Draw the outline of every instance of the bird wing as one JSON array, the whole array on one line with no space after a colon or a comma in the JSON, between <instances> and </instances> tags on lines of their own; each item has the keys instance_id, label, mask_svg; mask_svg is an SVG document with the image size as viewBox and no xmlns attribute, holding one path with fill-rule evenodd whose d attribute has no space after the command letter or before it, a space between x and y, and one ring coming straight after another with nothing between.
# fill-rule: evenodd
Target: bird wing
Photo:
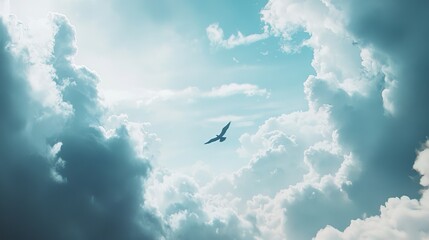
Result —
<instances>
[{"instance_id":1,"label":"bird wing","mask_svg":"<svg viewBox=\"0 0 429 240\"><path fill-rule=\"evenodd\" d=\"M229 122L222 130L219 136L221 137L225 134L229 127L231 122Z\"/></svg>"},{"instance_id":2,"label":"bird wing","mask_svg":"<svg viewBox=\"0 0 429 240\"><path fill-rule=\"evenodd\" d=\"M213 138L206 142L205 144L208 144L216 141L220 139L220 137L217 137Z\"/></svg>"}]
</instances>

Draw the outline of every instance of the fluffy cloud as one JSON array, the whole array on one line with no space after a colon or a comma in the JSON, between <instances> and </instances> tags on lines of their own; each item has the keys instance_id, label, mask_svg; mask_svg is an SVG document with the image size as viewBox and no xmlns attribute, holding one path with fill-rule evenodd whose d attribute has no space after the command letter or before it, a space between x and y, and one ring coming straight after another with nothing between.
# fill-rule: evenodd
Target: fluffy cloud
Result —
<instances>
[{"instance_id":1,"label":"fluffy cloud","mask_svg":"<svg viewBox=\"0 0 429 240\"><path fill-rule=\"evenodd\" d=\"M338 143L338 135L330 123L330 107L321 107L317 111L311 110L303 112L296 112L269 119L259 129L254 135L246 134L241 137L242 146L239 150L240 155L253 159L250 163L230 176L219 177L203 190L210 194L219 194L233 202L238 200L237 209L241 214L245 214L253 217L263 239L308 239L315 235L319 229L329 223L337 227L345 227L345 223L351 218L359 216L359 211L343 189L350 183L350 178L354 176L359 170L350 152L344 151ZM328 213L333 211L342 213L333 215Z\"/></svg>"},{"instance_id":2,"label":"fluffy cloud","mask_svg":"<svg viewBox=\"0 0 429 240\"><path fill-rule=\"evenodd\" d=\"M168 239L250 239L258 239L259 233L257 228L252 220L244 218L238 215L229 201L219 196L206 195L201 193L199 185L191 178L177 173L173 173L159 169L154 172L149 180L146 184L146 203L157 211L169 227Z\"/></svg>"},{"instance_id":3,"label":"fluffy cloud","mask_svg":"<svg viewBox=\"0 0 429 240\"><path fill-rule=\"evenodd\" d=\"M380 207L380 215L363 219L353 220L349 226L344 231L340 231L330 226L329 226L318 232L315 239L345 239L349 240L356 239L429 239L429 227L427 223L429 220L429 195L427 177L429 173L429 147L429 142L426 142L425 149L419 152L414 167L422 176L420 182L422 186L426 187L420 199L411 199L406 196L391 198L384 205Z\"/></svg>"},{"instance_id":4,"label":"fluffy cloud","mask_svg":"<svg viewBox=\"0 0 429 240\"><path fill-rule=\"evenodd\" d=\"M386 3L386 9L377 4L363 4L360 8L355 2L345 4L334 1L318 1L314 0L302 1L278 1L274 0L269 2L262 12L264 21L285 38L293 36L294 32L301 28L311 34L306 44L314 49L314 58L312 64L316 72L316 76L310 76L305 83L305 90L311 108L317 108L326 104L331 106L331 119L338 131L339 141L344 148L352 151L361 164L363 170L361 175L346 191L365 211L374 212L377 208L388 196L406 194L415 197L419 187L407 176L414 175L412 167L414 150L427 135L427 126L416 120L428 118L427 110L418 107L426 95L421 90L426 83L422 80L428 71L420 66L425 62L422 53L411 57L410 53L418 53L415 49L425 32L417 32L419 28L410 28L407 40L395 42L396 48L389 48L384 44L377 44L384 40L387 44L386 32L394 28L393 25L368 24L369 15L378 9L385 14L375 14L376 22L390 23L389 18L396 18L395 11L401 4ZM418 23L423 14L413 14L416 20L398 24L398 31L405 30L409 24ZM405 63L403 59L416 59L420 59L415 65ZM395 115L389 114L393 108ZM411 91L416 94L411 98ZM360 44L352 44L354 40ZM369 191L372 194L362 194ZM415 6L409 8L414 10ZM390 101L394 98L395 102Z\"/></svg>"},{"instance_id":5,"label":"fluffy cloud","mask_svg":"<svg viewBox=\"0 0 429 240\"><path fill-rule=\"evenodd\" d=\"M0 28L1 88L0 147L1 157L0 166L1 184L0 217L2 237L12 239L40 238L45 239L157 239L164 235L164 229L158 218L145 208L142 201L144 191L142 184L151 167L148 161L138 156L131 142L127 128L119 127L111 137L106 138L97 126L104 111L98 99L97 85L98 77L88 69L73 63L73 57L76 52L74 30L64 16L52 15L46 23L51 39L46 48L38 48L28 44L25 39L21 42L8 33L16 31L16 26L14 18L3 19ZM39 93L45 87L54 94L52 98L46 99ZM42 51L49 50L51 54L39 53L38 49ZM34 68L42 68L37 75Z\"/></svg>"},{"instance_id":6,"label":"fluffy cloud","mask_svg":"<svg viewBox=\"0 0 429 240\"><path fill-rule=\"evenodd\" d=\"M265 194L269 196L274 196L278 191L303 180L305 174L309 172L309 168L304 162L304 151L316 143L324 141L332 141L332 135L329 134L330 128L328 121L328 109L321 109L317 112L297 112L268 120L260 127L258 132L253 135L245 134L240 138L242 145L238 150L239 154L252 159L250 163L236 172L231 176L226 178L222 177L210 187L215 192L230 193L245 199L249 199L254 196L260 194Z\"/></svg>"},{"instance_id":7,"label":"fluffy cloud","mask_svg":"<svg viewBox=\"0 0 429 240\"><path fill-rule=\"evenodd\" d=\"M426 212L409 198L417 197L420 186L414 181L416 174L412 167L416 149L429 133L427 123L429 116L428 108L422 103L427 102L427 84L424 80L428 74L426 57L428 53L421 40L427 36L429 32L418 27L426 16L420 9L427 7L425 2L418 7L403 2L378 4L353 1L349 3L313 0L301 1L283 1L271 0L262 11L262 18L275 34L282 36L287 41L298 31L302 30L309 33L309 37L303 44L315 50L312 65L316 72L315 76L309 76L304 85L309 106L308 115L328 107L327 117L330 127L325 128L325 134L318 138L317 131L305 131L307 124L283 123L267 129L268 124L263 124L257 134L243 136L240 152L247 156L255 156L250 165L217 185L216 191L236 192L238 196L248 199L253 196L247 211L253 211L259 226L268 226L262 234L268 238L309 239L317 233L318 229L328 224L340 229L345 228L349 220L364 215L376 214L379 206L389 197L407 195L398 201L407 205L415 205L419 216ZM296 162L293 172L282 172L281 177L269 181L259 178L258 171L266 178L271 170L292 160ZM294 149L296 156L272 155L264 158L271 146L282 146L286 149ZM240 192L240 176L253 187ZM311 132L309 139L316 139L312 142L296 141L307 132ZM405 22L396 17L402 9L409 17ZM302 181L289 182L290 176L302 176ZM391 32L406 35L393 40ZM390 235L399 236L425 237L417 231L416 235ZM394 198L387 206L401 205ZM289 132L288 127L297 130L292 139ZM300 163L305 165L304 171L295 170ZM313 126L324 121L318 116ZM292 118L295 113L277 118ZM243 177L245 172L250 172L250 178ZM262 161L270 164L254 164ZM385 214L388 220L391 215ZM312 119L307 116L302 119ZM283 185L277 185L281 180Z\"/></svg>"},{"instance_id":8,"label":"fluffy cloud","mask_svg":"<svg viewBox=\"0 0 429 240\"><path fill-rule=\"evenodd\" d=\"M237 35L231 35L229 38L225 39L223 30L219 26L217 23L216 23L209 25L206 29L207 35L212 45L216 46L220 46L226 48L233 48L242 45L250 44L267 38L269 37L269 32L268 34L267 28L264 28L264 32L259 34L256 34L244 35L240 32L237 33Z\"/></svg>"}]
</instances>

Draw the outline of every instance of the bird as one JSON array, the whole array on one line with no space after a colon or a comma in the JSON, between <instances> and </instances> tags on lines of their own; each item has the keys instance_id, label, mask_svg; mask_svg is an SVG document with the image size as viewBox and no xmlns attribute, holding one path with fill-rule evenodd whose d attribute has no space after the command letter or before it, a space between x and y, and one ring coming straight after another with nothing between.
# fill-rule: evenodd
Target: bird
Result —
<instances>
[{"instance_id":1,"label":"bird","mask_svg":"<svg viewBox=\"0 0 429 240\"><path fill-rule=\"evenodd\" d=\"M207 144L220 140L218 141L222 142L226 140L226 136L225 138L224 136L229 127L231 122L230 122L224 127L223 128L220 134L206 142L205 144Z\"/></svg>"}]
</instances>

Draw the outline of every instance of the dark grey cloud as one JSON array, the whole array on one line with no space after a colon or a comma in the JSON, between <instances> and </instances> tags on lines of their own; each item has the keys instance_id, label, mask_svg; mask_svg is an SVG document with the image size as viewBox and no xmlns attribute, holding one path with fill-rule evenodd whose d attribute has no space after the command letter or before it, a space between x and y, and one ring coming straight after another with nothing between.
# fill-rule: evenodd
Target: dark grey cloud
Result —
<instances>
[{"instance_id":1,"label":"dark grey cloud","mask_svg":"<svg viewBox=\"0 0 429 240\"><path fill-rule=\"evenodd\" d=\"M103 110L99 102L96 85L98 81L97 76L85 67L74 66L72 58L76 52L74 30L64 16L55 15L51 18L53 26L58 29L54 39L54 50L51 58L48 62L52 64L56 74L55 81L62 89L63 100L73 106L73 113L64 124L63 128L45 140L47 145L52 146L58 143L60 147L52 155L40 151L27 133L33 122L38 121L31 108L42 108L31 96L31 88L26 77L27 68L30 64L25 57L15 56L9 49L11 42L5 23L0 25L0 133L0 235L5 239L159 239L164 233L164 226L158 218L145 208L143 199L144 195L143 183L151 167L148 161L137 156L131 143L125 126L118 128L114 137L106 138L97 126Z\"/></svg>"}]
</instances>

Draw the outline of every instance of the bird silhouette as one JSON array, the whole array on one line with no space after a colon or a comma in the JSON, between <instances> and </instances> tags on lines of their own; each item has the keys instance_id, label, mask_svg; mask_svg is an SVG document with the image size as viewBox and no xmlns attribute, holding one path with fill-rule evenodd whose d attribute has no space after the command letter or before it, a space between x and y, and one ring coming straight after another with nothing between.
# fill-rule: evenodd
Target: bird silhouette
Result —
<instances>
[{"instance_id":1,"label":"bird silhouette","mask_svg":"<svg viewBox=\"0 0 429 240\"><path fill-rule=\"evenodd\" d=\"M230 122L224 127L223 128L220 134L206 142L205 144L208 144L219 140L221 142L225 141L226 137L224 137L225 134L229 127L231 122Z\"/></svg>"}]
</instances>

